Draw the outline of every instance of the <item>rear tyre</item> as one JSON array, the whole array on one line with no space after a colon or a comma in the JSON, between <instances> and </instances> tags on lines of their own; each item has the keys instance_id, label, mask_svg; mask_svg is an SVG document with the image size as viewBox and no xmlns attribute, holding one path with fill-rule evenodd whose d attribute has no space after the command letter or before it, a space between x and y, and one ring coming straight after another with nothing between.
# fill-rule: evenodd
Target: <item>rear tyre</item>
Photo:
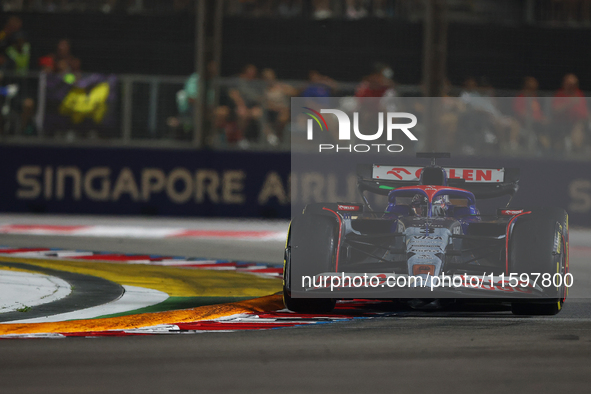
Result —
<instances>
[{"instance_id":1,"label":"rear tyre","mask_svg":"<svg viewBox=\"0 0 591 394\"><path fill-rule=\"evenodd\" d=\"M291 311L304 314L317 314L330 313L334 308L337 302L333 299L317 299L295 298L291 298L288 292L284 292L284 303L285 307Z\"/></svg>"},{"instance_id":2,"label":"rear tyre","mask_svg":"<svg viewBox=\"0 0 591 394\"><path fill-rule=\"evenodd\" d=\"M509 272L518 274L525 273L529 274L536 273L553 275L559 273L563 278L567 271L568 220L565 210L558 208L533 209L530 214L524 215L516 219L509 243ZM547 298L512 301L512 313L516 315L554 315L561 311L566 295L566 288L563 283L560 287L544 287Z\"/></svg>"},{"instance_id":3,"label":"rear tyre","mask_svg":"<svg viewBox=\"0 0 591 394\"><path fill-rule=\"evenodd\" d=\"M339 229L335 220L327 216L310 214L306 215L302 214L292 220L288 237L284 265L284 281L283 294L284 304L287 309L299 313L328 313L334 309L336 300L328 298L292 298L292 290L302 291L301 279L303 275L310 276L326 272L334 272L335 268ZM295 266L292 261L296 262Z\"/></svg>"},{"instance_id":4,"label":"rear tyre","mask_svg":"<svg viewBox=\"0 0 591 394\"><path fill-rule=\"evenodd\" d=\"M511 306L512 313L515 315L524 315L528 316L541 315L555 315L561 310L562 306L562 301L548 301L548 302L536 304L534 303L518 303L514 302Z\"/></svg>"}]
</instances>

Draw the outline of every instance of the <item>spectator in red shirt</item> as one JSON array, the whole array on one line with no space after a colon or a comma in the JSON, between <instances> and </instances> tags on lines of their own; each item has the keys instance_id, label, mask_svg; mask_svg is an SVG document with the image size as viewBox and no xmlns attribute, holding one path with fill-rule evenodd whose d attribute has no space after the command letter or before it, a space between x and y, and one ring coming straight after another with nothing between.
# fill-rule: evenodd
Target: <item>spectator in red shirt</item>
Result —
<instances>
[{"instance_id":1,"label":"spectator in red shirt","mask_svg":"<svg viewBox=\"0 0 591 394\"><path fill-rule=\"evenodd\" d=\"M71 42L67 39L62 39L57 43L56 52L47 55L39 59L40 66L42 67L45 72L59 72L76 73L80 72L80 60L71 54Z\"/></svg>"},{"instance_id":2,"label":"spectator in red shirt","mask_svg":"<svg viewBox=\"0 0 591 394\"><path fill-rule=\"evenodd\" d=\"M589 114L583 92L578 88L579 81L575 74L568 74L564 76L562 88L557 91L554 97L553 104L553 108L557 116L561 116L575 121L588 119Z\"/></svg>"},{"instance_id":3,"label":"spectator in red shirt","mask_svg":"<svg viewBox=\"0 0 591 394\"><path fill-rule=\"evenodd\" d=\"M529 76L524 79L523 88L513 101L513 110L517 118L525 129L534 132L537 138L539 143L543 148L548 149L551 147L551 143L548 125L548 119L543 112L538 93L539 84L536 78Z\"/></svg>"},{"instance_id":4,"label":"spectator in red shirt","mask_svg":"<svg viewBox=\"0 0 591 394\"><path fill-rule=\"evenodd\" d=\"M355 93L355 97L364 98L382 98L379 102L380 109L391 112L396 112L399 108L398 95L395 89L393 78L393 70L387 65L383 63L375 63L372 68L372 73L363 78L362 82L358 86ZM368 105L371 107L373 104L366 102L362 104L362 108ZM367 111L371 112L371 109L366 107Z\"/></svg>"},{"instance_id":5,"label":"spectator in red shirt","mask_svg":"<svg viewBox=\"0 0 591 394\"><path fill-rule=\"evenodd\" d=\"M372 73L363 78L362 82L357 88L355 95L357 97L373 97L396 96L394 89L394 83L392 79L393 75L393 71L388 65L381 63L377 63L373 66Z\"/></svg>"},{"instance_id":6,"label":"spectator in red shirt","mask_svg":"<svg viewBox=\"0 0 591 394\"><path fill-rule=\"evenodd\" d=\"M364 77L362 81L358 86L355 93L355 97L362 98L381 98L378 100L360 100L358 109L360 114L360 123L369 129L378 129L378 118L375 113L380 111L389 112L396 112L398 108L397 94L394 87L393 76L393 70L386 64L377 62L373 65L370 74ZM383 133L381 139L376 142L382 142L382 138L386 138L386 133Z\"/></svg>"},{"instance_id":7,"label":"spectator in red shirt","mask_svg":"<svg viewBox=\"0 0 591 394\"><path fill-rule=\"evenodd\" d=\"M552 103L552 107L554 115L554 121L555 125L554 142L559 149L565 146L567 151L570 151L570 146L576 151L580 151L585 143L586 123L589 117L589 113L585 96L579 88L579 82L577 77L573 73L564 75L562 86L555 94Z\"/></svg>"},{"instance_id":8,"label":"spectator in red shirt","mask_svg":"<svg viewBox=\"0 0 591 394\"><path fill-rule=\"evenodd\" d=\"M541 122L546 120L538 98L538 89L539 85L536 78L530 76L525 78L523 88L519 94L516 97L513 103L513 108L519 119L525 121L527 116L537 122Z\"/></svg>"}]
</instances>

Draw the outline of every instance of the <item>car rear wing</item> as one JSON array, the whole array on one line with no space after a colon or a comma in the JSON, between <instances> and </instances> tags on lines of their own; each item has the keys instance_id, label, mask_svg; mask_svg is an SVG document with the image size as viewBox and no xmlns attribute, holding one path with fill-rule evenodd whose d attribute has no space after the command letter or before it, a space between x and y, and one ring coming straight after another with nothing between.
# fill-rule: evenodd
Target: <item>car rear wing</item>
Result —
<instances>
[{"instance_id":1,"label":"car rear wing","mask_svg":"<svg viewBox=\"0 0 591 394\"><path fill-rule=\"evenodd\" d=\"M473 167L449 167L444 167L448 178L447 182L448 186L461 188L472 192L477 199L493 198L508 195L512 196L517 192L520 173L519 168L495 168ZM375 164L357 164L358 186L360 192L368 191L376 194L387 195L390 191L400 187L418 185L421 171L425 167L405 165L399 166Z\"/></svg>"}]
</instances>

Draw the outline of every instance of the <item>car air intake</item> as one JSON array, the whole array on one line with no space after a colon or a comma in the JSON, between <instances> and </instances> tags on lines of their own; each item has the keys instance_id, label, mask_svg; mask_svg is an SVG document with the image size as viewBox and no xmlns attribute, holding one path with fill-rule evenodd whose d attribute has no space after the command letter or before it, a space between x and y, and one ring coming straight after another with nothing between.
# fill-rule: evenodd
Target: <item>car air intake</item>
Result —
<instances>
[{"instance_id":1,"label":"car air intake","mask_svg":"<svg viewBox=\"0 0 591 394\"><path fill-rule=\"evenodd\" d=\"M445 186L445 177L444 170L439 167L427 167L422 170L421 177L421 184L424 185Z\"/></svg>"}]
</instances>

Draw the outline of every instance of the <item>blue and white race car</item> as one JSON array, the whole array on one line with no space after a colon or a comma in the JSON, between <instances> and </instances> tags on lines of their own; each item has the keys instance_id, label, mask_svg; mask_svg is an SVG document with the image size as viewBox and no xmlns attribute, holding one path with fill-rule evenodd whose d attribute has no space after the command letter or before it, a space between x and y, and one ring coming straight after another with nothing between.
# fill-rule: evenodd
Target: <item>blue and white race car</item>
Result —
<instances>
[{"instance_id":1,"label":"blue and white race car","mask_svg":"<svg viewBox=\"0 0 591 394\"><path fill-rule=\"evenodd\" d=\"M551 315L560 312L572 282L568 264L568 215L562 208L537 208L525 209L501 208L493 215L482 215L476 205L476 199L512 195L518 190L519 170L507 168L444 168L437 165L434 159L449 157L447 153L418 153L418 157L431 159L431 165L424 167L382 165L358 165L358 187L363 199L363 203L317 203L307 205L303 212L292 219L286 245L284 271L284 301L287 308L300 313L318 313L332 310L337 299L364 298L387 298L405 302L412 306L437 306L477 299L492 303L510 304L513 313L524 315ZM388 196L388 205L385 212L373 212L365 195L367 191Z\"/></svg>"}]
</instances>

